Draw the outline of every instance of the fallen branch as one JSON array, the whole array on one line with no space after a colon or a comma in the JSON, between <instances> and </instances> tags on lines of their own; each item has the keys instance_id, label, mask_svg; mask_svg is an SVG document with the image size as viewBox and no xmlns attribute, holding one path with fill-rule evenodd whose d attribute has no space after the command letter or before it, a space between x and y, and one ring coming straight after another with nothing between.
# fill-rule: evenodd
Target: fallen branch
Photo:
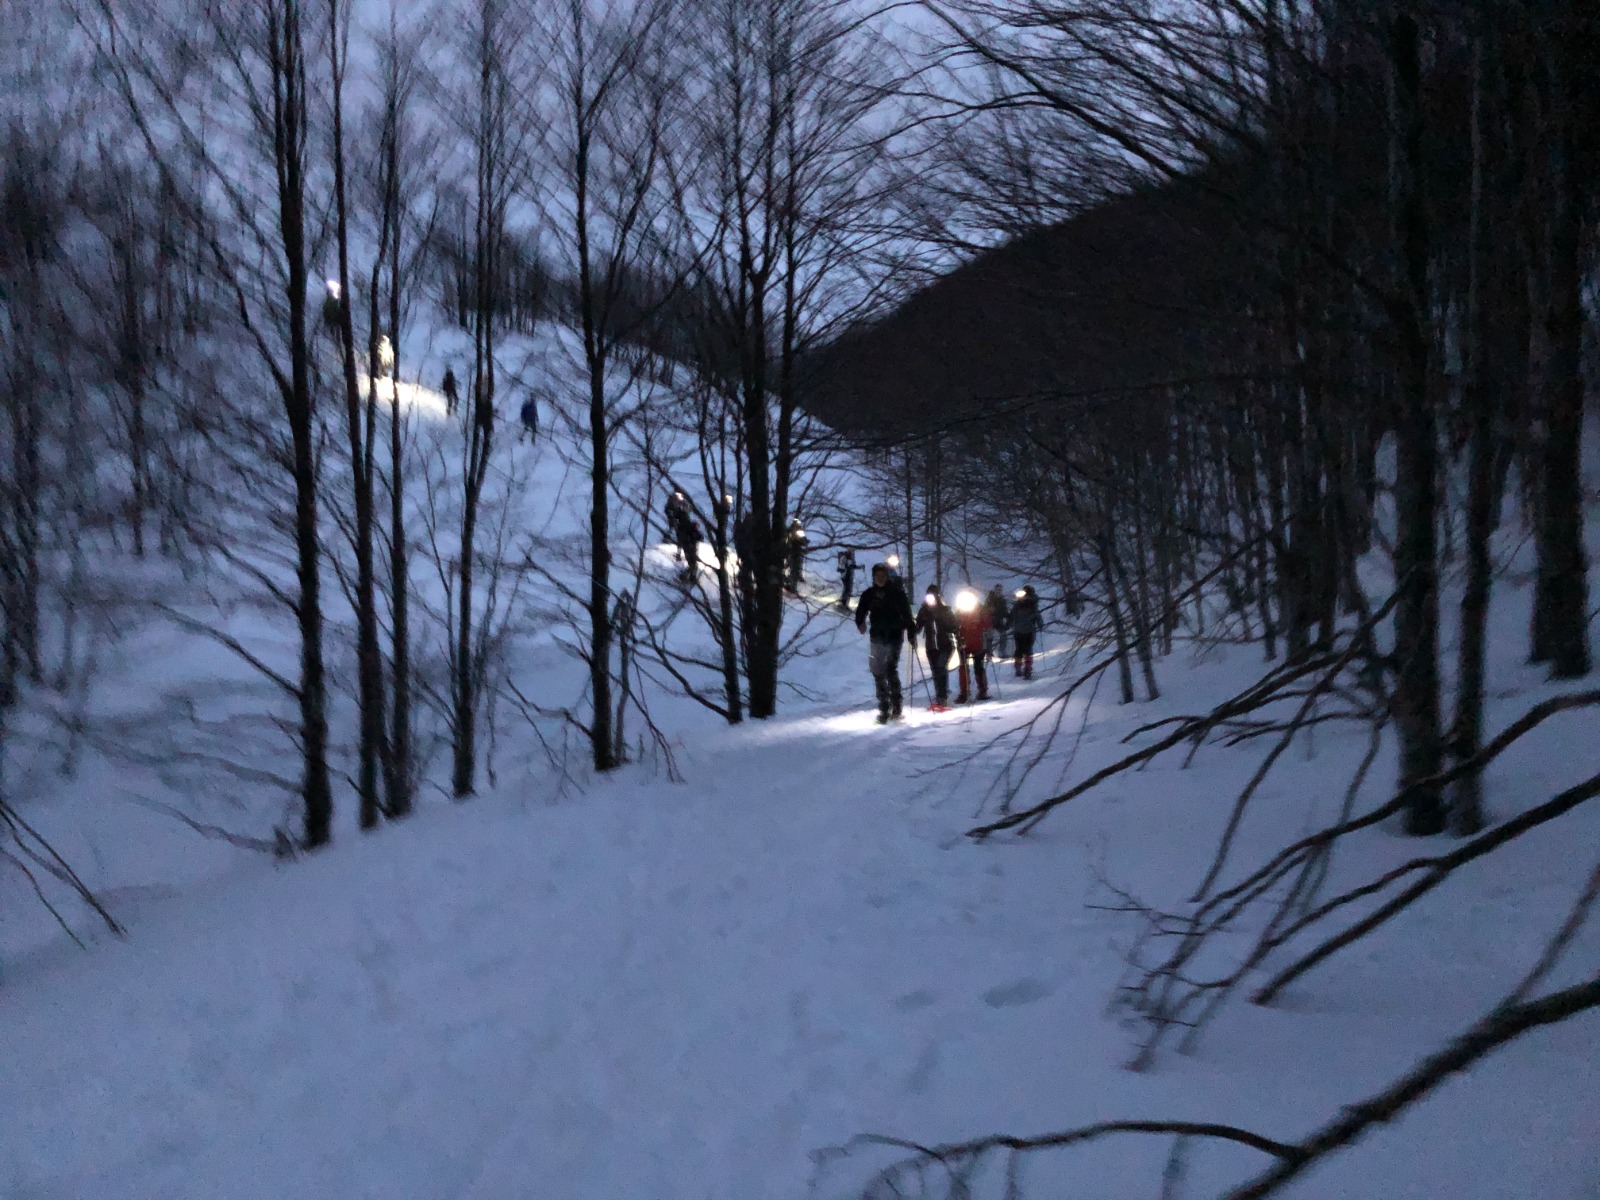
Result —
<instances>
[{"instance_id":1,"label":"fallen branch","mask_svg":"<svg viewBox=\"0 0 1600 1200\"><path fill-rule=\"evenodd\" d=\"M1381 890L1404 876L1426 869L1426 875L1386 903L1289 965L1251 997L1253 1004L1269 1004L1285 987L1342 949L1383 924L1442 883L1459 866L1483 856L1528 831L1561 816L1600 793L1600 772L1548 801L1464 843L1448 854L1411 860L1374 881L1332 899L1296 924L1299 929L1340 907Z\"/></svg>"}]
</instances>

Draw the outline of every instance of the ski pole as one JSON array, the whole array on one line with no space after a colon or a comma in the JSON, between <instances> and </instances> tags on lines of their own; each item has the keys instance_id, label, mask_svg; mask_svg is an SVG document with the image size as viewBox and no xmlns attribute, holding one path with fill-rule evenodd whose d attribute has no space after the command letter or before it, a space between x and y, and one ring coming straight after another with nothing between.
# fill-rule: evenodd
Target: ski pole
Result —
<instances>
[{"instance_id":1,"label":"ski pole","mask_svg":"<svg viewBox=\"0 0 1600 1200\"><path fill-rule=\"evenodd\" d=\"M907 672L908 689L914 698L916 681L923 680L926 695L926 684L922 673L915 643L909 643L907 647L912 664L911 670Z\"/></svg>"}]
</instances>

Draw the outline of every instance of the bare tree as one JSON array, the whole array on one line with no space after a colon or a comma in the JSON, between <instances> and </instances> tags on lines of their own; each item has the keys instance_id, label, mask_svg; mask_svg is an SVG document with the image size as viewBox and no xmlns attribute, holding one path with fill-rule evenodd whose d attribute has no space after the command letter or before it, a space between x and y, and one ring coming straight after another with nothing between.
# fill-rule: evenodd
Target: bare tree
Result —
<instances>
[{"instance_id":1,"label":"bare tree","mask_svg":"<svg viewBox=\"0 0 1600 1200\"><path fill-rule=\"evenodd\" d=\"M644 322L631 287L648 277L644 264L661 261L650 239L666 194L661 179L672 83L660 50L679 9L674 0L565 0L545 34L555 56L551 70L549 136L555 198L546 219L572 259L577 323L582 345L583 411L589 476L586 658L591 706L588 730L594 768L603 772L617 766L613 697L616 595L612 584L612 459L614 439L630 418L628 381L616 379L619 346L637 336Z\"/></svg>"},{"instance_id":2,"label":"bare tree","mask_svg":"<svg viewBox=\"0 0 1600 1200\"><path fill-rule=\"evenodd\" d=\"M375 326L368 329L366 403L359 377L354 326L355 297L350 266L352 206L347 178L344 89L349 57L349 10L337 0L327 0L328 46L331 87L331 140L338 293L330 297L339 340L345 403L345 423L354 510L353 542L356 561L354 600L357 628L357 659L359 720L357 786L360 828L372 829L378 824L383 803L379 790L379 766L386 753L386 726L382 652L380 648L375 566L374 493L377 378L383 373L378 364L379 331Z\"/></svg>"},{"instance_id":3,"label":"bare tree","mask_svg":"<svg viewBox=\"0 0 1600 1200\"><path fill-rule=\"evenodd\" d=\"M280 680L298 705L302 773L303 841L312 848L330 841L333 800L328 761L328 725L319 518L316 403L309 297L312 218L308 198L311 157L307 27L300 5L292 0L270 0L248 11L208 10L199 25L178 25L159 6L85 5L79 14L101 52L100 59L147 149L174 180L190 177L179 165L192 166L221 207L206 237L209 262L232 297L240 333L255 350L272 383L289 439L282 467L291 485L292 592L262 578L269 591L294 613L300 642L299 681ZM172 61L205 62L204 80L230 101L245 158L216 154L202 118L219 116L217 95L197 96L201 79L168 73ZM261 213L249 188L251 180L260 181L272 205ZM205 37L214 52L209 58L188 57L196 37Z\"/></svg>"},{"instance_id":4,"label":"bare tree","mask_svg":"<svg viewBox=\"0 0 1600 1200\"><path fill-rule=\"evenodd\" d=\"M735 538L749 595L742 598L749 715L760 719L775 715L783 641L785 544L796 495L805 485L807 423L798 403L797 370L802 354L828 331L839 314L833 303L844 281L860 285L873 235L866 217L875 207L883 130L872 122L890 87L881 70L886 57L857 13L835 0L766 0L753 4L714 0L695 6L699 45L710 50L697 102L697 185L687 194L696 214L690 221L706 266L694 293L701 307L696 345L701 374L728 395L737 424L744 501Z\"/></svg>"},{"instance_id":5,"label":"bare tree","mask_svg":"<svg viewBox=\"0 0 1600 1200\"><path fill-rule=\"evenodd\" d=\"M389 728L383 740L386 814L394 819L409 814L414 801L418 771L413 730L410 541L405 486L408 472L407 423L399 387L403 346L402 332L405 303L417 275L417 261L428 241L432 218L420 221L410 198L422 185L420 171L432 152L413 127L414 98L419 79L416 41L401 34L397 11L392 7L387 31L379 46L381 94L374 123L378 152L373 189L378 231L369 284L369 364L377 364L378 332L386 316L394 357L384 478L388 496L387 582L390 607ZM378 390L374 370L369 382L369 397Z\"/></svg>"},{"instance_id":6,"label":"bare tree","mask_svg":"<svg viewBox=\"0 0 1600 1200\"><path fill-rule=\"evenodd\" d=\"M472 299L468 314L473 339L461 472L461 507L450 648L452 759L452 791L458 799L475 793L479 746L478 720L484 701L482 644L475 627L480 603L476 575L480 511L495 446L499 387L498 326L502 281L501 262L507 243L511 208L524 184L525 158L531 137L524 12L517 0L476 0L471 7L463 58L472 82L470 98L465 99L461 123L468 137L474 182L469 196Z\"/></svg>"}]
</instances>

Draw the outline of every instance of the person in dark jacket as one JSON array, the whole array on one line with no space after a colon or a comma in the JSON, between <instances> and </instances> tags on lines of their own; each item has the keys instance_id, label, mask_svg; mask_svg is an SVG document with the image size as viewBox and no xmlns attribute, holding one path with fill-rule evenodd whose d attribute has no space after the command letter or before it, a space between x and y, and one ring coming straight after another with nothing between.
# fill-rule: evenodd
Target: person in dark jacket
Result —
<instances>
[{"instance_id":1,"label":"person in dark jacket","mask_svg":"<svg viewBox=\"0 0 1600 1200\"><path fill-rule=\"evenodd\" d=\"M955 612L943 601L938 584L930 585L924 601L917 614L916 625L923 635L924 648L929 665L935 692L933 708L938 711L947 708L949 699L949 668L951 656L955 652L958 629Z\"/></svg>"},{"instance_id":2,"label":"person in dark jacket","mask_svg":"<svg viewBox=\"0 0 1600 1200\"><path fill-rule=\"evenodd\" d=\"M849 612L854 592L854 582L858 565L853 548L846 548L838 552L837 564L841 582L841 595L839 604L842 609Z\"/></svg>"},{"instance_id":3,"label":"person in dark jacket","mask_svg":"<svg viewBox=\"0 0 1600 1200\"><path fill-rule=\"evenodd\" d=\"M688 512L687 498L681 491L675 490L668 495L664 505L665 531L668 540L677 543L681 522Z\"/></svg>"},{"instance_id":4,"label":"person in dark jacket","mask_svg":"<svg viewBox=\"0 0 1600 1200\"><path fill-rule=\"evenodd\" d=\"M447 365L441 383L441 391L445 398L447 416L454 416L459 404L459 393L457 380L452 367Z\"/></svg>"},{"instance_id":5,"label":"person in dark jacket","mask_svg":"<svg viewBox=\"0 0 1600 1200\"><path fill-rule=\"evenodd\" d=\"M883 724L902 715L902 693L898 670L902 640L914 645L916 632L915 619L903 588L890 580L886 564L876 564L872 570L872 584L864 590L856 606L855 621L859 632L870 633L869 668L874 680L879 708L878 723Z\"/></svg>"},{"instance_id":6,"label":"person in dark jacket","mask_svg":"<svg viewBox=\"0 0 1600 1200\"><path fill-rule=\"evenodd\" d=\"M1032 680L1035 645L1040 626L1039 602L1034 588L1029 584L1019 591L1012 612L1012 630L1015 639L1014 674L1028 680Z\"/></svg>"},{"instance_id":7,"label":"person in dark jacket","mask_svg":"<svg viewBox=\"0 0 1600 1200\"><path fill-rule=\"evenodd\" d=\"M522 430L519 440L525 439L537 442L539 424L538 415L538 407L536 399L531 396L522 405L519 414Z\"/></svg>"},{"instance_id":8,"label":"person in dark jacket","mask_svg":"<svg viewBox=\"0 0 1600 1200\"><path fill-rule=\"evenodd\" d=\"M996 583L985 597L984 605L989 617L991 631L989 648L991 657L997 660L1010 657L1009 635L1011 626L1011 617L1010 608L1000 587Z\"/></svg>"},{"instance_id":9,"label":"person in dark jacket","mask_svg":"<svg viewBox=\"0 0 1600 1200\"><path fill-rule=\"evenodd\" d=\"M692 582L697 576L701 530L693 518L690 503L682 491L674 490L667 498L664 508L668 536L678 549L683 561L685 579Z\"/></svg>"},{"instance_id":10,"label":"person in dark jacket","mask_svg":"<svg viewBox=\"0 0 1600 1200\"><path fill-rule=\"evenodd\" d=\"M785 585L785 590L794 595L798 595L799 584L803 576L804 561L808 544L808 539L799 517L795 516L791 521L787 529L785 542L787 566Z\"/></svg>"},{"instance_id":11,"label":"person in dark jacket","mask_svg":"<svg viewBox=\"0 0 1600 1200\"><path fill-rule=\"evenodd\" d=\"M756 595L756 582L755 573L759 531L753 512L747 511L734 523L733 544L738 561L737 577L742 628L747 631L753 626Z\"/></svg>"},{"instance_id":12,"label":"person in dark jacket","mask_svg":"<svg viewBox=\"0 0 1600 1200\"><path fill-rule=\"evenodd\" d=\"M686 581L693 582L698 576L699 548L703 532L686 506L679 515L676 536L677 545L684 561L684 573Z\"/></svg>"},{"instance_id":13,"label":"person in dark jacket","mask_svg":"<svg viewBox=\"0 0 1600 1200\"><path fill-rule=\"evenodd\" d=\"M975 681L977 689L976 698L980 702L988 699L988 686L986 668L987 647L986 638L989 631L989 615L975 592L968 590L958 596L956 606L958 631L959 671L960 689L956 703L967 703L972 697L970 683Z\"/></svg>"}]
</instances>

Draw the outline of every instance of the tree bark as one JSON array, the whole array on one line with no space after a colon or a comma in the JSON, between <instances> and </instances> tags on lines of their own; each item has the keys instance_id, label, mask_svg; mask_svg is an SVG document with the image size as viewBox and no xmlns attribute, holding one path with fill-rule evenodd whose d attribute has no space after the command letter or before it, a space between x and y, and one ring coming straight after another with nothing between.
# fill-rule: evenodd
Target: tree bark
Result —
<instances>
[{"instance_id":1,"label":"tree bark","mask_svg":"<svg viewBox=\"0 0 1600 1200\"><path fill-rule=\"evenodd\" d=\"M1437 421L1429 392L1428 281L1428 219L1420 187L1423 132L1419 30L1414 14L1401 10L1390 23L1395 106L1397 223L1403 294L1396 306L1396 335L1400 380L1396 467L1396 583L1400 595L1395 612L1396 677L1392 700L1400 745L1400 785L1405 788L1438 773L1442 757L1438 662L1439 650L1437 554L1435 524L1437 513ZM1445 828L1445 809L1437 787L1417 787L1404 826L1413 835L1437 834Z\"/></svg>"}]
</instances>

